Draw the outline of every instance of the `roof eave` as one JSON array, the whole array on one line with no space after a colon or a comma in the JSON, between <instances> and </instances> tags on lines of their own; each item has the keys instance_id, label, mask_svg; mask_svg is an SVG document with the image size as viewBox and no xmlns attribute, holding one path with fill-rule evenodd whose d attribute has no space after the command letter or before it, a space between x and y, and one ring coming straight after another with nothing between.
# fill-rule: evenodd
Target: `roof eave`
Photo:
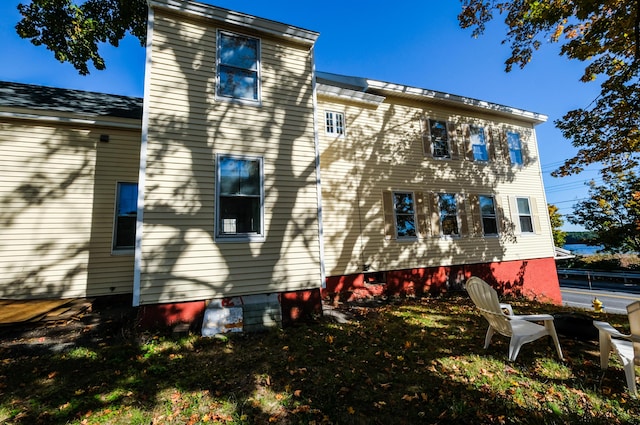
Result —
<instances>
[{"instance_id":1,"label":"roof eave","mask_svg":"<svg viewBox=\"0 0 640 425\"><path fill-rule=\"evenodd\" d=\"M436 101L453 106L469 109L485 111L494 114L510 117L531 123L535 125L543 123L548 120L548 116L541 114L503 105L488 102L475 99L452 94L431 90L367 79L367 92L372 90L376 93L388 94L422 101L427 100Z\"/></svg>"},{"instance_id":2,"label":"roof eave","mask_svg":"<svg viewBox=\"0 0 640 425\"><path fill-rule=\"evenodd\" d=\"M140 119L111 117L106 116L78 114L74 113L70 114L57 114L53 111L30 110L23 112L18 112L14 110L0 107L0 119L9 119L35 121L63 125L73 125L97 127L106 127L135 130L140 130L141 124Z\"/></svg>"},{"instance_id":3,"label":"roof eave","mask_svg":"<svg viewBox=\"0 0 640 425\"><path fill-rule=\"evenodd\" d=\"M301 28L278 22L218 7L188 0L147 0L149 8L159 8L175 12L189 14L226 24L255 30L278 37L288 39L306 45L312 46L318 38L319 33Z\"/></svg>"},{"instance_id":4,"label":"roof eave","mask_svg":"<svg viewBox=\"0 0 640 425\"><path fill-rule=\"evenodd\" d=\"M317 93L322 96L343 101L348 101L370 105L377 106L384 102L386 98L383 96L373 94L330 85L331 84L317 83Z\"/></svg>"}]
</instances>

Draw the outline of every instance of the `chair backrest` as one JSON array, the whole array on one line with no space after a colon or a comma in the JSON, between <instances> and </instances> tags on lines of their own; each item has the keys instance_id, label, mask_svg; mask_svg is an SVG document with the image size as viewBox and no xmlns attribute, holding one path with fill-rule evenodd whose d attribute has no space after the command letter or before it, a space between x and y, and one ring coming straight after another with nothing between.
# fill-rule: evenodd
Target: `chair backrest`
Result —
<instances>
[{"instance_id":1,"label":"chair backrest","mask_svg":"<svg viewBox=\"0 0 640 425\"><path fill-rule=\"evenodd\" d=\"M477 277L472 277L467 280L466 287L467 291L470 297L480 312L494 330L503 335L508 336L512 336L512 330L510 321L501 308L497 293L492 287L483 280Z\"/></svg>"},{"instance_id":2,"label":"chair backrest","mask_svg":"<svg viewBox=\"0 0 640 425\"><path fill-rule=\"evenodd\" d=\"M631 335L637 339L633 342L634 352L634 360L636 364L640 365L640 301L635 301L627 306L628 319L629 321Z\"/></svg>"}]
</instances>

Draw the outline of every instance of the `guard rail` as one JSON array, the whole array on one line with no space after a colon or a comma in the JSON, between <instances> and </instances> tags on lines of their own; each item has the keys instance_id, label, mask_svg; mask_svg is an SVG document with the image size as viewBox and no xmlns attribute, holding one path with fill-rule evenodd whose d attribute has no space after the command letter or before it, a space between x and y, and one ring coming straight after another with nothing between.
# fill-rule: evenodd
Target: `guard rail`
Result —
<instances>
[{"instance_id":1,"label":"guard rail","mask_svg":"<svg viewBox=\"0 0 640 425\"><path fill-rule=\"evenodd\" d=\"M557 269L558 276L561 278L568 279L571 277L580 277L588 280L591 279L596 280L611 279L616 281L620 281L624 283L640 283L640 272L636 272L622 271L618 272L610 271L600 271L581 269Z\"/></svg>"}]
</instances>

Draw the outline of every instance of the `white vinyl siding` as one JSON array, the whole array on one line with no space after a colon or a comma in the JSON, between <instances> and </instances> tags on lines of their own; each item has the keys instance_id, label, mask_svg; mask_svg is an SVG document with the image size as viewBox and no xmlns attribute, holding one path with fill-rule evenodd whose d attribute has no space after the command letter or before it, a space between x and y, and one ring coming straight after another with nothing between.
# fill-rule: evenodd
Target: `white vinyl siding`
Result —
<instances>
[{"instance_id":1,"label":"white vinyl siding","mask_svg":"<svg viewBox=\"0 0 640 425\"><path fill-rule=\"evenodd\" d=\"M116 181L136 181L138 173L140 131L38 124L34 121L14 121L5 118L0 125L0 147L3 153L0 157L0 197L2 204L0 215L0 296L14 299L91 297L105 295L131 293L133 284L133 255L112 256L112 239ZM108 143L99 142L100 134L107 134L111 137Z\"/></svg>"},{"instance_id":2,"label":"white vinyl siding","mask_svg":"<svg viewBox=\"0 0 640 425\"><path fill-rule=\"evenodd\" d=\"M520 132L523 147L533 159L537 154L535 134L530 124L467 111L440 108L430 104L389 96L377 107L341 101L329 96L319 96L318 120L323 123L326 110L340 110L350 117L348 133L339 143L323 131L320 135L321 152L324 250L327 275L334 276L361 272L363 263L371 266L370 270L392 270L480 263L488 261L506 261L554 256L550 229L544 221L535 237L515 238L516 230L511 225L510 198L523 193L530 194L530 198L545 199L539 171L534 167L511 168L502 137L507 130ZM392 191L415 193L417 239L400 241L393 235ZM441 237L440 218L437 199L437 193L456 193L460 237ZM444 161L432 157L426 118L447 122L452 159ZM494 196L499 234L484 236L477 197L471 193ZM469 138L465 134L465 126L474 125L484 128L489 161L474 161L468 154L470 147ZM466 152L464 158L454 155L462 149Z\"/></svg>"},{"instance_id":3,"label":"white vinyl siding","mask_svg":"<svg viewBox=\"0 0 640 425\"><path fill-rule=\"evenodd\" d=\"M311 53L308 47L270 37L260 37L261 85L261 107L235 102L217 102L215 95L216 28L207 25L207 20L190 20L156 10L150 74L149 107L149 136L147 157L141 274L141 304L187 301L238 295L268 293L316 288L321 285L316 158L314 142ZM215 236L216 198L215 157L219 154L262 158L264 178L264 241L240 241L236 243L218 243Z\"/></svg>"}]
</instances>

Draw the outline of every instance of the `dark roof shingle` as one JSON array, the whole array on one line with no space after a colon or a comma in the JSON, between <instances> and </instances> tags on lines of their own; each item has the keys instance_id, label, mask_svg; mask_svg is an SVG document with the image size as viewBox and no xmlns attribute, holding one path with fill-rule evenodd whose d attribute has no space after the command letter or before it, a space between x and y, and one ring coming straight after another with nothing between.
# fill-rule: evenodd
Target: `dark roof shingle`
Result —
<instances>
[{"instance_id":1,"label":"dark roof shingle","mask_svg":"<svg viewBox=\"0 0 640 425\"><path fill-rule=\"evenodd\" d=\"M138 119L142 119L142 106L143 102L141 98L85 91L50 87L19 83L0 81L0 106L64 112L76 113L84 115Z\"/></svg>"}]
</instances>

